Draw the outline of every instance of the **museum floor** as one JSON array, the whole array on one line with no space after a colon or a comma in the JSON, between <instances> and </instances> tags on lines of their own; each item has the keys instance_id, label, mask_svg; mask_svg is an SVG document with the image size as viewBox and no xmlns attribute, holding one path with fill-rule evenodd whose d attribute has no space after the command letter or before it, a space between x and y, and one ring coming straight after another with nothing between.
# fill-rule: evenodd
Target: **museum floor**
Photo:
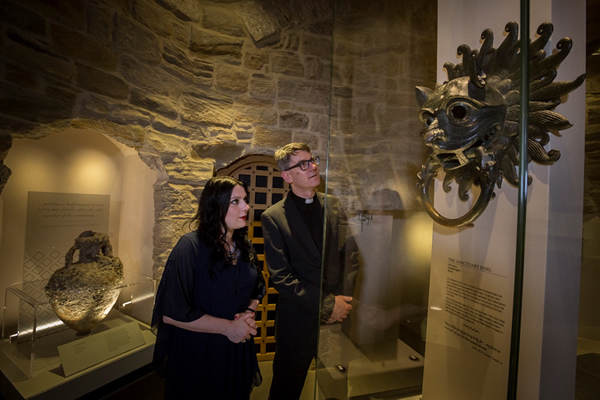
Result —
<instances>
[{"instance_id":1,"label":"museum floor","mask_svg":"<svg viewBox=\"0 0 600 400\"><path fill-rule=\"evenodd\" d=\"M79 399L80 400L128 400L141 398L146 400L163 399L164 380L145 367L113 383L97 390ZM577 367L577 375L575 400L595 400L600 399L600 345L592 342L584 342L580 340L578 352ZM264 380L262 385L253 392L250 400L266 400L271 379L271 361L260 362ZM301 400L308 400L313 398L314 382L314 373L310 373ZM403 400L418 400L417 396ZM1 395L0 400L4 400Z\"/></svg>"},{"instance_id":2,"label":"museum floor","mask_svg":"<svg viewBox=\"0 0 600 400\"><path fill-rule=\"evenodd\" d=\"M600 399L600 349L598 344L580 341L579 352L577 360L577 374L575 400L595 400ZM142 398L146 400L159 399L163 398L164 381L153 373L149 373L118 390L99 398L97 392L94 397L86 397L80 400L104 399L109 400L130 400L134 398ZM264 380L260 387L256 388L252 395L250 400L266 400L271 378L271 362L260 362ZM304 391L301 400L308 400L313 398L314 382L314 372L307 379L307 383ZM419 400L414 397L406 400ZM598 350L598 352L589 352L592 350Z\"/></svg>"},{"instance_id":3,"label":"museum floor","mask_svg":"<svg viewBox=\"0 0 600 400\"><path fill-rule=\"evenodd\" d=\"M133 377L134 380L125 386L109 394L103 393L99 390L79 399L82 400L95 400L99 399L106 400L129 400L138 398L148 400L159 399L163 399L164 381L153 372L142 372L143 375L136 379ZM262 361L260 366L263 377L263 384L254 390L251 396L251 400L266 400L268 396L268 392L272 376L271 361ZM313 399L314 381L314 372L311 372L307 378L305 388L302 394L301 400L308 400ZM103 390L108 392L108 387Z\"/></svg>"}]
</instances>

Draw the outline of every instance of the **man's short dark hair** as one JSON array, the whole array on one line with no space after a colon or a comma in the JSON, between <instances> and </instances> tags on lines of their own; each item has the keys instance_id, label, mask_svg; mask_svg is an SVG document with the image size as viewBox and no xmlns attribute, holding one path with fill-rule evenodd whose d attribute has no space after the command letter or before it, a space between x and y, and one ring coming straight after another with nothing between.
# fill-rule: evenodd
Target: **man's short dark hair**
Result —
<instances>
[{"instance_id":1,"label":"man's short dark hair","mask_svg":"<svg viewBox=\"0 0 600 400\"><path fill-rule=\"evenodd\" d=\"M305 151L311 153L310 147L305 143L290 143L277 150L274 155L274 157L280 171L284 171L285 169L289 167L289 161L291 156L297 151Z\"/></svg>"}]
</instances>

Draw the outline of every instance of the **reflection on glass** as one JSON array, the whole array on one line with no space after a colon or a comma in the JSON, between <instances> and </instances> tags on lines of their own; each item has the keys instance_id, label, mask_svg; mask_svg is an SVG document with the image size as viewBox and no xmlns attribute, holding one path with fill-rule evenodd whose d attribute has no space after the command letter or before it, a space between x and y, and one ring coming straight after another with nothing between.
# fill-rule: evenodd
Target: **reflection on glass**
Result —
<instances>
[{"instance_id":1,"label":"reflection on glass","mask_svg":"<svg viewBox=\"0 0 600 400\"><path fill-rule=\"evenodd\" d=\"M327 190L341 200L348 214L349 232L356 241L360 254L360 267L356 280L352 313L342 324L321 325L317 371L318 398L361 398L366 395L407 397L421 392L424 362L432 230L433 222L420 206L415 188L416 177L426 156L419 137L418 105L414 96L414 86L434 86L436 79L436 48L437 38L435 2L413 3L408 7L400 2L386 1L373 8L366 1L336 6L334 20L332 78L332 108L328 162Z\"/></svg>"}]
</instances>

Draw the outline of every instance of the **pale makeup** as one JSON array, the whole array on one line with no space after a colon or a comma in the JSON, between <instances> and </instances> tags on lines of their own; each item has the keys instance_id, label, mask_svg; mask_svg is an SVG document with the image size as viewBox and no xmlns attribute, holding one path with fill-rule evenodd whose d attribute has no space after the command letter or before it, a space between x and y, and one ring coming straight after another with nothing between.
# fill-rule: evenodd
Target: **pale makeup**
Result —
<instances>
[{"instance_id":1,"label":"pale makeup","mask_svg":"<svg viewBox=\"0 0 600 400\"><path fill-rule=\"evenodd\" d=\"M228 235L230 238L234 230L242 228L246 226L249 207L247 201L248 201L246 192L242 186L236 185L233 189L229 203L229 207L225 219L225 221Z\"/></svg>"}]
</instances>

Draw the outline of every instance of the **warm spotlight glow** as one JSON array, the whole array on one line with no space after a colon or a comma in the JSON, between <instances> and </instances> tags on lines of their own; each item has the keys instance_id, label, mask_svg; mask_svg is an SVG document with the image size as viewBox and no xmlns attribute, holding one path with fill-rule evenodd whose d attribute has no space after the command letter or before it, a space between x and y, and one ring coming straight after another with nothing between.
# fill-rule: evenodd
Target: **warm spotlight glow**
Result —
<instances>
[{"instance_id":1,"label":"warm spotlight glow","mask_svg":"<svg viewBox=\"0 0 600 400\"><path fill-rule=\"evenodd\" d=\"M433 222L426 213L420 213L411 217L407 230L411 234L407 236L408 248L411 253L411 258L419 261L418 265L429 265L432 248Z\"/></svg>"},{"instance_id":2,"label":"warm spotlight glow","mask_svg":"<svg viewBox=\"0 0 600 400\"><path fill-rule=\"evenodd\" d=\"M57 184L57 173L56 169L52 167L57 162L51 153L39 148L35 148L19 157L12 157L7 164L13 172L12 181L20 182L28 186L34 186L39 190L43 190L48 187L51 187ZM25 179L19 179L16 177L28 177Z\"/></svg>"},{"instance_id":3,"label":"warm spotlight glow","mask_svg":"<svg viewBox=\"0 0 600 400\"><path fill-rule=\"evenodd\" d=\"M111 159L106 157L106 155L96 150L82 149L73 154L71 160L71 166L69 180L71 186L82 192L96 192L101 193L106 192L110 193L116 182L117 176L117 172L114 164Z\"/></svg>"}]
</instances>

